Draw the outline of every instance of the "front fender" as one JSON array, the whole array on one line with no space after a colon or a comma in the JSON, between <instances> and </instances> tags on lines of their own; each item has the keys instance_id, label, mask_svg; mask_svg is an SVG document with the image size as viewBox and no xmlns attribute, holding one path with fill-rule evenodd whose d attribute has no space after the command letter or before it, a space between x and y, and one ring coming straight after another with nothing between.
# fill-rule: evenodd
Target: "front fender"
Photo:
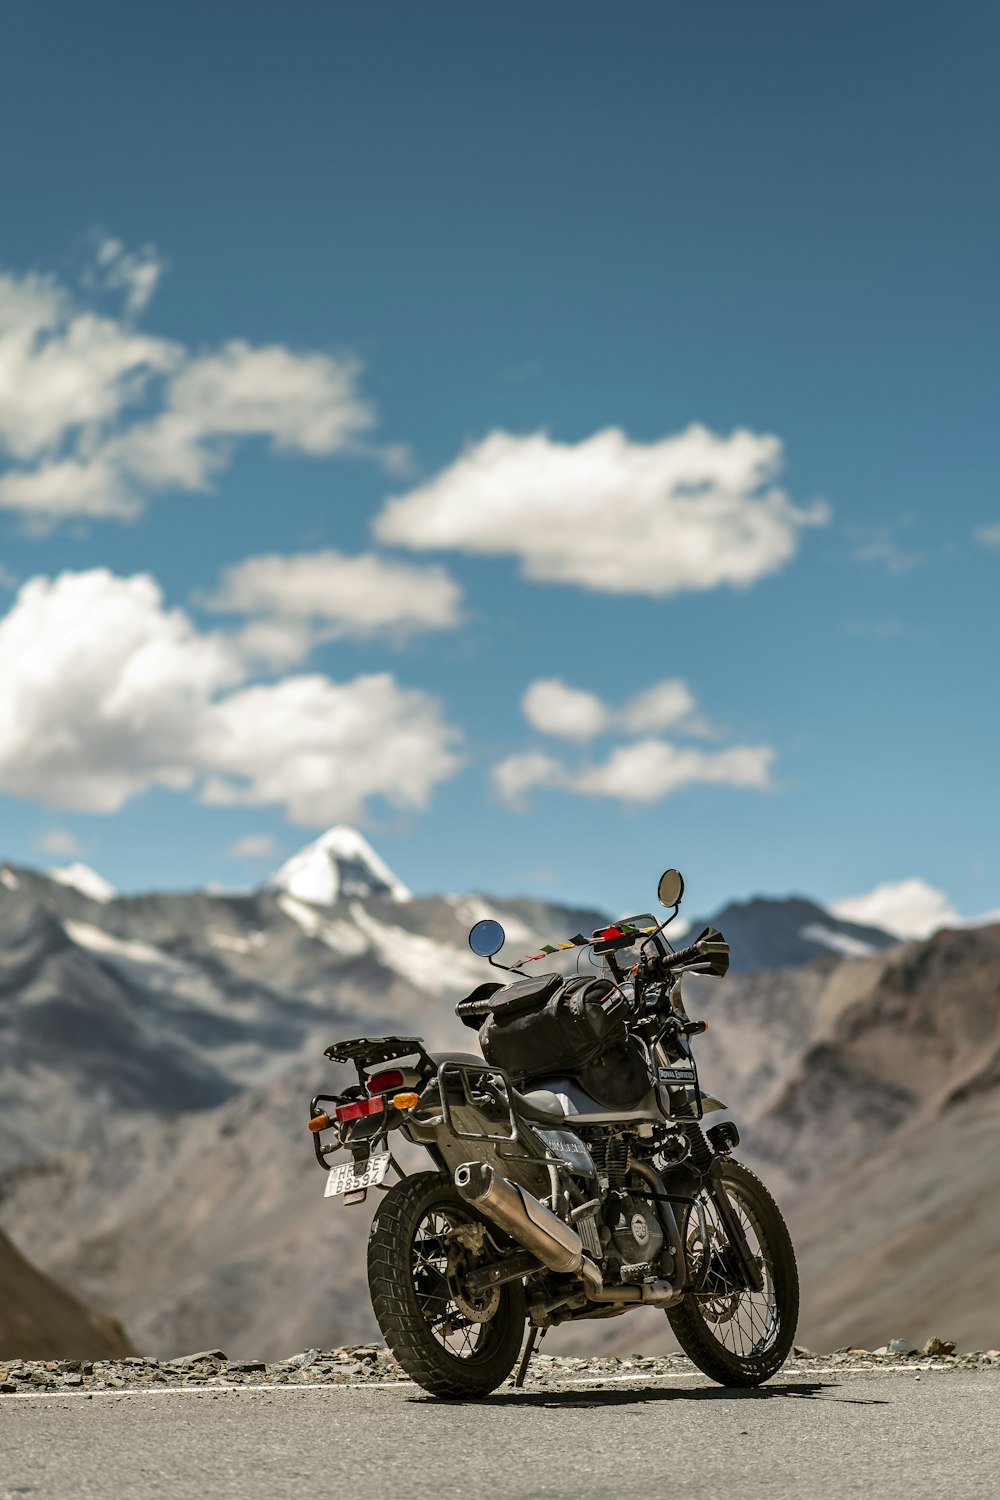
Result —
<instances>
[{"instance_id":1,"label":"front fender","mask_svg":"<svg viewBox=\"0 0 1000 1500\"><path fill-rule=\"evenodd\" d=\"M729 1109L726 1104L713 1096L702 1093L701 1100L703 1112L706 1113Z\"/></svg>"}]
</instances>

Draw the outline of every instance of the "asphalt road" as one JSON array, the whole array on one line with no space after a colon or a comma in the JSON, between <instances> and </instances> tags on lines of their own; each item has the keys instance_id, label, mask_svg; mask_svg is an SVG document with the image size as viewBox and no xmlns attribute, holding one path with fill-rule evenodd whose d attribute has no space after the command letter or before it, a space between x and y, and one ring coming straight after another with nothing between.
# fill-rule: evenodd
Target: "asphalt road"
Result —
<instances>
[{"instance_id":1,"label":"asphalt road","mask_svg":"<svg viewBox=\"0 0 1000 1500\"><path fill-rule=\"evenodd\" d=\"M1000 1379L990 1371L861 1374L826 1371L772 1383L754 1392L729 1392L694 1378L497 1394L487 1402L463 1405L434 1402L409 1385L301 1389L64 1394L0 1398L0 1500L261 1500L406 1497L572 1497L576 1500L670 1500L801 1500L869 1496L876 1500L995 1500L1000 1493Z\"/></svg>"}]
</instances>

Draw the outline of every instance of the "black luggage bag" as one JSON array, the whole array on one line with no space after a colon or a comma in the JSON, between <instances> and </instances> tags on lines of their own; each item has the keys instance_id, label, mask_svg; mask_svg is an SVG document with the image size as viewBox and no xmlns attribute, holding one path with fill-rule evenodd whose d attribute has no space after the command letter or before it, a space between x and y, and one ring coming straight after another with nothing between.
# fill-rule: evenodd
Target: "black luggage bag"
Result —
<instances>
[{"instance_id":1,"label":"black luggage bag","mask_svg":"<svg viewBox=\"0 0 1000 1500\"><path fill-rule=\"evenodd\" d=\"M635 1108L649 1089L647 1066L641 1050L627 1032L628 1004L619 990L607 979L580 977L565 981L553 974L514 983L493 997L490 1013L480 1029L480 1042L485 1060L509 1073L518 1088L540 1085L547 1077L575 1077L586 1094L608 1109Z\"/></svg>"}]
</instances>

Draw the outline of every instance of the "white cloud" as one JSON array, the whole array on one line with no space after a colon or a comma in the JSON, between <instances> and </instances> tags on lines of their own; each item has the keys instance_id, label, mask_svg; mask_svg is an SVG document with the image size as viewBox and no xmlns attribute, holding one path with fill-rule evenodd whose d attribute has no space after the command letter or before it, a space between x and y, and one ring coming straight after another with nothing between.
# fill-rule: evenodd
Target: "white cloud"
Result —
<instances>
[{"instance_id":1,"label":"white cloud","mask_svg":"<svg viewBox=\"0 0 1000 1500\"><path fill-rule=\"evenodd\" d=\"M993 548L1000 549L1000 522L975 529L975 538L984 545Z\"/></svg>"},{"instance_id":2,"label":"white cloud","mask_svg":"<svg viewBox=\"0 0 1000 1500\"><path fill-rule=\"evenodd\" d=\"M214 693L239 679L241 669L234 652L219 636L200 636L181 610L165 610L159 588L149 576L119 578L101 569L54 579L34 578L24 585L0 627L0 783L4 790L50 805L109 812L152 784L185 787L194 779L190 740Z\"/></svg>"},{"instance_id":3,"label":"white cloud","mask_svg":"<svg viewBox=\"0 0 1000 1500\"><path fill-rule=\"evenodd\" d=\"M768 746L738 746L711 752L689 747L682 747L660 740L647 739L616 748L604 762L584 769L572 777L571 789L584 794L606 796L639 803L653 803L685 786L700 783L720 783L740 787L767 788L770 784L770 768L775 754Z\"/></svg>"},{"instance_id":4,"label":"white cloud","mask_svg":"<svg viewBox=\"0 0 1000 1500\"><path fill-rule=\"evenodd\" d=\"M864 893L829 903L829 911L846 920L876 927L904 939L922 939L945 927L953 928L982 925L1000 920L1000 911L993 911L969 918L961 916L947 895L920 878L915 877L894 882L885 882Z\"/></svg>"},{"instance_id":5,"label":"white cloud","mask_svg":"<svg viewBox=\"0 0 1000 1500\"><path fill-rule=\"evenodd\" d=\"M229 805L281 804L292 821L305 825L360 820L367 798L380 795L399 807L424 808L435 785L455 772L460 763L452 748L456 733L441 719L439 703L421 690L401 688L390 674L381 673L338 684L318 675L290 677L278 683L251 686L220 701L213 714L204 761L227 776L214 776L202 794L207 802Z\"/></svg>"},{"instance_id":6,"label":"white cloud","mask_svg":"<svg viewBox=\"0 0 1000 1500\"><path fill-rule=\"evenodd\" d=\"M456 731L443 720L438 701L419 690L403 688L387 673L337 684L321 676L291 677L270 685L245 686L246 661L230 638L198 632L183 611L165 608L159 588L148 575L119 579L104 569L27 582L0 627L0 789L53 806L110 813L152 785L189 789L203 777L202 799L221 803L276 804L303 825L364 817L366 799L377 795L400 807L423 807L437 783L457 770Z\"/></svg>"},{"instance_id":7,"label":"white cloud","mask_svg":"<svg viewBox=\"0 0 1000 1500\"><path fill-rule=\"evenodd\" d=\"M54 827L47 830L38 841L38 845L43 851L59 856L71 857L81 854L83 850L78 840L70 830L60 827Z\"/></svg>"},{"instance_id":8,"label":"white cloud","mask_svg":"<svg viewBox=\"0 0 1000 1500\"><path fill-rule=\"evenodd\" d=\"M322 456L341 450L351 437L373 425L373 410L357 393L357 362L316 353L296 353L281 345L256 347L234 338L216 353L193 359L180 370L168 387L166 413L150 431L152 438L148 452L152 477L157 478L161 464L172 477L170 450L182 451L211 437L268 437L278 449Z\"/></svg>"},{"instance_id":9,"label":"white cloud","mask_svg":"<svg viewBox=\"0 0 1000 1500\"><path fill-rule=\"evenodd\" d=\"M235 442L256 437L267 440L276 451L326 457L351 445L374 424L374 412L359 390L355 360L232 339L216 350L194 355L177 343L138 333L131 320L152 296L163 267L153 248L131 255L115 240L102 242L94 284L123 291L126 311L117 319L80 308L68 291L49 277L0 273L0 445L14 462L0 477L0 505L46 522L72 515L127 518L139 512L149 494L163 489L206 490L230 460Z\"/></svg>"},{"instance_id":10,"label":"white cloud","mask_svg":"<svg viewBox=\"0 0 1000 1500\"><path fill-rule=\"evenodd\" d=\"M637 695L625 704L621 715L623 727L630 733L654 733L683 725L688 733L705 731L703 721L696 717L696 702L687 684L679 679L666 679Z\"/></svg>"},{"instance_id":11,"label":"white cloud","mask_svg":"<svg viewBox=\"0 0 1000 1500\"><path fill-rule=\"evenodd\" d=\"M115 320L77 309L68 294L52 279L31 274L21 278L0 272L0 442L17 460L30 460L56 446L69 431L114 420L125 405L142 397L154 375L170 371L181 358L180 346L139 333Z\"/></svg>"},{"instance_id":12,"label":"white cloud","mask_svg":"<svg viewBox=\"0 0 1000 1500\"><path fill-rule=\"evenodd\" d=\"M640 734L646 737L616 747L604 759L570 764L538 749L515 753L493 767L491 777L501 798L514 808L524 809L530 790L557 789L585 796L608 796L626 803L654 803L688 785L710 782L761 789L770 788L774 751L766 745L737 745L711 752L650 736L664 729L688 737L715 733L699 714L696 699L687 684L679 679L663 679L615 708L607 705L595 694L569 686L558 679L540 679L530 684L522 699L522 709L531 725L544 733L585 742L603 733L623 738Z\"/></svg>"},{"instance_id":13,"label":"white cloud","mask_svg":"<svg viewBox=\"0 0 1000 1500\"><path fill-rule=\"evenodd\" d=\"M521 437L498 431L487 436L426 484L389 501L374 525L380 540L425 550L456 548L471 553L516 555L528 578L577 584L602 591L660 596L684 590L748 584L778 569L794 555L802 527L825 524L829 512L821 501L801 510L771 483L781 464L782 448L777 437L738 430L723 438L697 424L652 444L633 443L618 429L606 429L575 445L559 443L542 434Z\"/></svg>"},{"instance_id":14,"label":"white cloud","mask_svg":"<svg viewBox=\"0 0 1000 1500\"><path fill-rule=\"evenodd\" d=\"M460 621L461 588L443 568L418 566L369 554L351 557L330 549L309 554L252 557L225 570L218 590L205 604L214 611L261 615L259 639L266 648L268 630L277 630L274 649L280 658L283 632L285 647L290 652L295 640L308 641L311 633L301 627L309 621L324 640L343 635L407 634L417 630L455 627Z\"/></svg>"},{"instance_id":15,"label":"white cloud","mask_svg":"<svg viewBox=\"0 0 1000 1500\"><path fill-rule=\"evenodd\" d=\"M31 469L10 469L0 476L0 508L19 511L34 521L47 524L73 516L85 516L95 519L108 518L131 519L141 511L143 502L124 469L116 466L106 451L88 459L72 457L44 461Z\"/></svg>"},{"instance_id":16,"label":"white cloud","mask_svg":"<svg viewBox=\"0 0 1000 1500\"><path fill-rule=\"evenodd\" d=\"M280 670L301 662L306 658L322 636L309 622L301 619L264 618L250 621L232 635L233 642L248 664Z\"/></svg>"},{"instance_id":17,"label":"white cloud","mask_svg":"<svg viewBox=\"0 0 1000 1500\"><path fill-rule=\"evenodd\" d=\"M521 704L525 716L534 727L545 733L580 740L587 740L600 733L607 727L609 717L608 710L595 694L568 686L558 679L541 679L532 683L524 693Z\"/></svg>"},{"instance_id":18,"label":"white cloud","mask_svg":"<svg viewBox=\"0 0 1000 1500\"><path fill-rule=\"evenodd\" d=\"M280 852L277 840L269 833L254 834L250 833L237 839L225 851L227 859L268 859L276 856Z\"/></svg>"},{"instance_id":19,"label":"white cloud","mask_svg":"<svg viewBox=\"0 0 1000 1500\"><path fill-rule=\"evenodd\" d=\"M830 912L843 919L879 928L904 938L926 937L943 926L959 924L959 915L945 894L917 877L896 882L882 883L868 892L829 903Z\"/></svg>"},{"instance_id":20,"label":"white cloud","mask_svg":"<svg viewBox=\"0 0 1000 1500\"><path fill-rule=\"evenodd\" d=\"M522 711L533 727L547 734L585 741L605 732L617 731L623 734L647 734L673 728L688 735L709 733L705 720L697 715L697 703L688 685L680 679L666 679L641 692L616 709L607 705L594 693L573 687L556 678L536 680L528 686L521 700Z\"/></svg>"},{"instance_id":21,"label":"white cloud","mask_svg":"<svg viewBox=\"0 0 1000 1500\"><path fill-rule=\"evenodd\" d=\"M647 739L615 748L604 761L572 768L540 752L529 752L509 757L493 768L493 780L502 798L512 806L523 808L528 791L539 788L557 788L580 795L610 797L625 803L651 804L687 786L706 782L766 790L771 785L770 770L775 752L768 746L738 746L711 752L658 740Z\"/></svg>"},{"instance_id":22,"label":"white cloud","mask_svg":"<svg viewBox=\"0 0 1000 1500\"><path fill-rule=\"evenodd\" d=\"M108 289L123 292L126 312L133 316L139 314L153 297L167 265L154 247L148 245L138 252L129 252L120 240L106 235L98 244L96 254L97 274L92 279Z\"/></svg>"},{"instance_id":23,"label":"white cloud","mask_svg":"<svg viewBox=\"0 0 1000 1500\"><path fill-rule=\"evenodd\" d=\"M543 787L565 787L567 772L560 761L540 751L530 751L508 756L492 768L492 779L502 799L512 807L520 810L525 806L528 792Z\"/></svg>"}]
</instances>

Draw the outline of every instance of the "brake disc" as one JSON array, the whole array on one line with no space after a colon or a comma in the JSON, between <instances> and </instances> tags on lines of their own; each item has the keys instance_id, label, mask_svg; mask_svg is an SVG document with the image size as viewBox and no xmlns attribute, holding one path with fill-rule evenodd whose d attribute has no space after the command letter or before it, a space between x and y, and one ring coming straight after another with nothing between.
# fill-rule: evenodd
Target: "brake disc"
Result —
<instances>
[{"instance_id":1,"label":"brake disc","mask_svg":"<svg viewBox=\"0 0 1000 1500\"><path fill-rule=\"evenodd\" d=\"M730 1272L727 1262L728 1245L720 1239L718 1227L711 1223L706 1225L708 1232L707 1242L702 1238L699 1227L689 1234L687 1247L693 1282L702 1309L717 1323L729 1322L736 1313L740 1304L741 1291Z\"/></svg>"},{"instance_id":2,"label":"brake disc","mask_svg":"<svg viewBox=\"0 0 1000 1500\"><path fill-rule=\"evenodd\" d=\"M474 1259L463 1245L452 1242L448 1251L446 1277L450 1297L463 1315L472 1323L481 1323L490 1320L498 1310L501 1296L501 1288L497 1286L486 1287L477 1295L469 1294L465 1276L473 1269Z\"/></svg>"},{"instance_id":3,"label":"brake disc","mask_svg":"<svg viewBox=\"0 0 1000 1500\"><path fill-rule=\"evenodd\" d=\"M731 1281L721 1268L712 1263L709 1268L704 1290L700 1299L703 1310L708 1313L714 1323L730 1322L738 1310L742 1293L739 1288L734 1287ZM720 1281L724 1282L724 1287L717 1287ZM713 1255L713 1263L717 1258Z\"/></svg>"}]
</instances>

